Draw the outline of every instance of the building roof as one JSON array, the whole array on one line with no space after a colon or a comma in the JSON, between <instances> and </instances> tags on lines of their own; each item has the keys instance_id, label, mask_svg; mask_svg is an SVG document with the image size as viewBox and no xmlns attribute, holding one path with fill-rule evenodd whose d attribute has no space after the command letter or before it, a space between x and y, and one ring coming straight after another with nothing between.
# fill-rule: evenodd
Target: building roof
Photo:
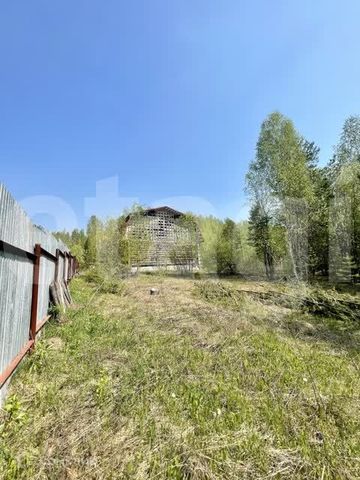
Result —
<instances>
[{"instance_id":1,"label":"building roof","mask_svg":"<svg viewBox=\"0 0 360 480\"><path fill-rule=\"evenodd\" d=\"M174 217L179 217L185 214L176 210L170 207L166 206L162 206L158 207L148 208L143 211L144 215L145 216L149 216L157 214L155 213L161 211L165 211L169 213L174 215ZM129 220L132 215L133 214L129 214L125 219L125 223Z\"/></svg>"}]
</instances>

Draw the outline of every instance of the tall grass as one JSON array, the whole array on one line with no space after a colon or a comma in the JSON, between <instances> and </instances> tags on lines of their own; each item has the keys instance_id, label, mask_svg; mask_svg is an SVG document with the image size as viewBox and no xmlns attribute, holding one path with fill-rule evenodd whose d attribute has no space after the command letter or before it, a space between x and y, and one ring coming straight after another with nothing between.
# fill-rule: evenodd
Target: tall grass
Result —
<instances>
[{"instance_id":1,"label":"tall grass","mask_svg":"<svg viewBox=\"0 0 360 480\"><path fill-rule=\"evenodd\" d=\"M359 350L354 343L346 343L345 332L328 320L275 305L267 305L245 296L232 297L242 282L238 281L222 287L229 295L201 291L202 282L176 278L140 276L126 280L126 294L97 293L97 286L80 278L73 281L72 292L77 307L68 311L60 324L53 324L46 329L35 354L27 359L15 376L2 418L0 457L0 477L6 479L86 478L163 479L355 479L360 477L359 406ZM160 295L149 296L149 287L158 287ZM358 330L353 330L352 337L358 338Z\"/></svg>"}]
</instances>

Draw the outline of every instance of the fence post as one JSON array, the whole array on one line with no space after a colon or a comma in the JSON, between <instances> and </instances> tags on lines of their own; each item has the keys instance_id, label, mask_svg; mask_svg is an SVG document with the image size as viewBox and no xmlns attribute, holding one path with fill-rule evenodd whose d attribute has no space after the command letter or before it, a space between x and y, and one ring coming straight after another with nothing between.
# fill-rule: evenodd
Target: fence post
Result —
<instances>
[{"instance_id":1,"label":"fence post","mask_svg":"<svg viewBox=\"0 0 360 480\"><path fill-rule=\"evenodd\" d=\"M40 268L41 248L41 244L36 244L34 251L35 256L33 272L32 298L31 307L30 330L29 334L30 340L34 341L32 348L33 349L35 345L36 332L37 320L38 300L39 280Z\"/></svg>"}]
</instances>

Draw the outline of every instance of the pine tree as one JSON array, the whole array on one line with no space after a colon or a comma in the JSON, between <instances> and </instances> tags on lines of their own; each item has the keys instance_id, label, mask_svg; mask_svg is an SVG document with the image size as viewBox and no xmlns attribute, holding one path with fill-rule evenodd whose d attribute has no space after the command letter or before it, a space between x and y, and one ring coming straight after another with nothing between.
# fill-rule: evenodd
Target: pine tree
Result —
<instances>
[{"instance_id":1,"label":"pine tree","mask_svg":"<svg viewBox=\"0 0 360 480\"><path fill-rule=\"evenodd\" d=\"M344 270L343 264L347 265L346 269L351 271L352 281L358 281L360 276L360 116L351 116L345 121L338 145L335 148L335 153L328 170L328 177L331 184L333 199L333 209L332 222L330 226L331 255L332 267ZM337 273L332 271L333 278L337 278ZM346 235L346 242L340 240Z\"/></svg>"},{"instance_id":2,"label":"pine tree","mask_svg":"<svg viewBox=\"0 0 360 480\"><path fill-rule=\"evenodd\" d=\"M87 266L95 265L97 260L97 236L101 227L101 223L99 219L94 215L90 217L87 227L87 236L84 247L85 253L85 262Z\"/></svg>"}]
</instances>

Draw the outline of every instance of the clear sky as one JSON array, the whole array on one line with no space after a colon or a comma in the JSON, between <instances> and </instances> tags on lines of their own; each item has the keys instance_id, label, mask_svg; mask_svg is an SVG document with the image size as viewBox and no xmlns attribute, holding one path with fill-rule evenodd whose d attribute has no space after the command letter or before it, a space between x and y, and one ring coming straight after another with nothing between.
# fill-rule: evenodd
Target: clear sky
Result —
<instances>
[{"instance_id":1,"label":"clear sky","mask_svg":"<svg viewBox=\"0 0 360 480\"><path fill-rule=\"evenodd\" d=\"M327 161L338 138L343 121L348 115L360 113L360 0L327 1L231 0L13 0L0 2L0 178L17 198L50 228L71 227L75 221L60 216L55 223L47 208L52 203L57 211L73 210L76 221L83 226L87 215L97 208L96 187L98 181L118 176L119 202L110 195L98 210L105 215L135 200L148 205L167 203L175 207L228 216L238 219L245 216L244 175L253 156L260 125L267 114L276 109L291 117L300 133L321 146L321 162ZM114 179L97 185L100 192L115 186ZM63 203L48 196L61 198Z\"/></svg>"}]
</instances>

